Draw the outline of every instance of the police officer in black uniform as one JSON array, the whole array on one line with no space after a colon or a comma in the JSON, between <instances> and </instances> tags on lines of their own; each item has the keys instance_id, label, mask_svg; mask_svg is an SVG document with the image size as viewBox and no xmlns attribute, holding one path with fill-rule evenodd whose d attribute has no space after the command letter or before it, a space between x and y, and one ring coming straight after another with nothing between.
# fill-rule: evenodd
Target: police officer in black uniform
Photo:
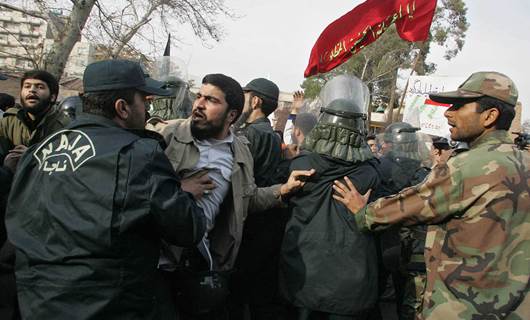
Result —
<instances>
[{"instance_id":1,"label":"police officer in black uniform","mask_svg":"<svg viewBox=\"0 0 530 320\"><path fill-rule=\"evenodd\" d=\"M181 246L193 246L202 239L205 228L205 217L189 193L183 191L157 137L143 130L145 123L145 96L166 94L154 80L146 78L139 64L124 60L109 60L94 63L88 66L84 74L83 115L65 129L50 136L43 142L28 149L19 164L9 199L6 222L9 239L16 248L16 275L21 314L23 319L106 319L119 317L125 319L158 319L154 284L161 240Z\"/></svg>"}]
</instances>

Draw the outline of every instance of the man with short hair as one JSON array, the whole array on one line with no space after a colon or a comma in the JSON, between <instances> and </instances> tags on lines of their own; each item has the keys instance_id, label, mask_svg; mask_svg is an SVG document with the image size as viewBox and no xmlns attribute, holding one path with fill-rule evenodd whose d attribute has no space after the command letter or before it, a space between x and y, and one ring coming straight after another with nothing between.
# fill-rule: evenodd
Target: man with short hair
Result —
<instances>
[{"instance_id":1,"label":"man with short hair","mask_svg":"<svg viewBox=\"0 0 530 320\"><path fill-rule=\"evenodd\" d=\"M269 80L262 78L258 78L251 81L243 88L245 96L245 102L239 123L244 120L243 124L237 128L239 134L244 135L250 142L249 147L254 160L254 171L256 184L260 187L270 186L275 183L274 178L274 173L281 159L281 143L280 139L274 131L268 118L267 117L276 110L278 104L279 90L276 84Z\"/></svg>"},{"instance_id":2,"label":"man with short hair","mask_svg":"<svg viewBox=\"0 0 530 320\"><path fill-rule=\"evenodd\" d=\"M162 142L156 134L143 130L145 123L146 96L168 94L157 83L145 76L139 64L125 60L108 60L89 64L84 73L83 115L65 129L50 136L42 143L29 148L19 164L9 199L6 221L9 239L16 248L16 280L22 318L29 319L156 319L159 315L154 286L161 240L180 246L192 246L202 239L205 228L204 215L189 193L182 191L180 183L163 151Z\"/></svg>"},{"instance_id":3,"label":"man with short hair","mask_svg":"<svg viewBox=\"0 0 530 320\"><path fill-rule=\"evenodd\" d=\"M273 212L251 213L246 221L240 253L236 265L236 271L233 276L233 296L239 305L239 318L242 317L245 302L249 304L250 314L250 319L277 319L274 302L277 290L277 263L285 219L280 209ZM288 171L278 172L280 163L282 159L281 142L281 136L274 132L268 116L274 112L278 106L279 88L274 82L264 78L256 78L249 82L243 89L245 93L245 103L242 114L242 119L246 121L239 129L238 133L243 135L250 141L249 146L254 162L254 178L258 187L267 187L280 182L281 178L289 175ZM232 317L237 317L234 313Z\"/></svg>"},{"instance_id":4,"label":"man with short hair","mask_svg":"<svg viewBox=\"0 0 530 320\"><path fill-rule=\"evenodd\" d=\"M293 123L293 128L292 137L293 143L297 144L297 145L301 146L305 138L309 133L317 124L317 118L314 114L310 113L299 113Z\"/></svg>"},{"instance_id":5,"label":"man with short hair","mask_svg":"<svg viewBox=\"0 0 530 320\"><path fill-rule=\"evenodd\" d=\"M178 175L182 177L196 177L202 174L206 174L206 179L201 180L206 191L199 203L203 208L207 217L207 247L213 264L208 268L217 271L232 271L240 249L244 223L250 214L281 205L281 199L304 184L299 178L302 175L309 176L313 171L297 171L292 174L287 183L258 189L254 180L254 162L248 146L248 141L243 137L238 137L230 129L242 111L244 102L243 90L237 81L223 74L209 74L203 78L201 87L193 104L191 118L168 121L166 125L155 126L162 134L168 146L166 153ZM191 300L190 304L199 302ZM213 182L215 188L210 187Z\"/></svg>"},{"instance_id":6,"label":"man with short hair","mask_svg":"<svg viewBox=\"0 0 530 320\"><path fill-rule=\"evenodd\" d=\"M311 113L305 112L303 113L299 113L294 120L290 131L292 144L285 145L284 154L284 159L290 160L297 156L300 152L301 147L305 138L316 125L317 123L317 117ZM279 165L285 165L283 163Z\"/></svg>"},{"instance_id":7,"label":"man with short hair","mask_svg":"<svg viewBox=\"0 0 530 320\"><path fill-rule=\"evenodd\" d=\"M395 224L413 225L422 223L429 225L425 245L425 262L427 270L427 280L421 312L416 316L420 319L528 319L530 315L530 297L528 293L530 284L530 202L530 156L513 145L508 130L514 116L518 94L514 83L510 78L497 72L478 72L471 75L456 91L432 94L430 98L436 102L453 104L445 113L450 127L451 139L469 143L470 149L436 165L424 181L395 195L381 199L366 206L368 195L361 196L347 179L346 184L335 182L336 199L346 205L354 215L358 227L370 230L380 230Z\"/></svg>"}]
</instances>

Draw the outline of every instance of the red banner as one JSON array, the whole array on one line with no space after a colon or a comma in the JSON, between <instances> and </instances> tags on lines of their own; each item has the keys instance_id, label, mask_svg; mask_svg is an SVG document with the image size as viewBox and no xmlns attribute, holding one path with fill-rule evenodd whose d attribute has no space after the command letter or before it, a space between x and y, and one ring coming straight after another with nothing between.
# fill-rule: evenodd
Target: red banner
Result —
<instances>
[{"instance_id":1,"label":"red banner","mask_svg":"<svg viewBox=\"0 0 530 320\"><path fill-rule=\"evenodd\" d=\"M311 52L309 63L304 73L305 77L329 71L343 63L363 48L376 40L385 32L388 27L394 23L401 38L408 41L423 41L427 39L436 7L436 0L367 0L329 25L320 35Z\"/></svg>"}]
</instances>

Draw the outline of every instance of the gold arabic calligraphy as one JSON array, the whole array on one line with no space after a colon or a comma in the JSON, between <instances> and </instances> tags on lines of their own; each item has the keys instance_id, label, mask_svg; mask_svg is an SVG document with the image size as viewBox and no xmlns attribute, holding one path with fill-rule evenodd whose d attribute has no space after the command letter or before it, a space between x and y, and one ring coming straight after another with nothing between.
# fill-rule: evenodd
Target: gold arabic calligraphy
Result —
<instances>
[{"instance_id":1,"label":"gold arabic calligraphy","mask_svg":"<svg viewBox=\"0 0 530 320\"><path fill-rule=\"evenodd\" d=\"M405 4L407 5L400 4L399 9L394 13L390 15L374 27L370 25L366 26L363 31L358 33L358 37L347 40L342 40L333 46L333 50L324 52L323 57L321 57L321 62L326 55L329 63L342 54L350 51L353 55L366 46L362 43L366 38L367 34L370 34L374 40L378 39L389 27L399 19L403 18L405 12L409 19L413 19L413 15L416 10L416 1L414 0ZM350 47L347 46L347 42L349 42Z\"/></svg>"}]
</instances>

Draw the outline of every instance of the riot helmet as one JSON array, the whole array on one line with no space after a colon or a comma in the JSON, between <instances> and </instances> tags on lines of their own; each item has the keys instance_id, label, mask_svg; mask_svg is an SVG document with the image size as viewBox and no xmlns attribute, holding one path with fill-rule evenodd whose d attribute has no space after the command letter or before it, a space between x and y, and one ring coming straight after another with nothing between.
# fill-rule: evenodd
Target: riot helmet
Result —
<instances>
[{"instance_id":1,"label":"riot helmet","mask_svg":"<svg viewBox=\"0 0 530 320\"><path fill-rule=\"evenodd\" d=\"M367 129L367 113L370 95L368 87L357 77L350 75L340 75L333 78L326 83L322 89L319 97L322 104L321 112L316 126L305 139L302 148L314 152L350 162L361 162L370 159L374 157L366 141Z\"/></svg>"},{"instance_id":2,"label":"riot helmet","mask_svg":"<svg viewBox=\"0 0 530 320\"><path fill-rule=\"evenodd\" d=\"M78 96L71 96L62 100L60 104L59 105L59 109L67 116L72 120L75 120L77 116L81 113L83 108L82 99Z\"/></svg>"},{"instance_id":3,"label":"riot helmet","mask_svg":"<svg viewBox=\"0 0 530 320\"><path fill-rule=\"evenodd\" d=\"M368 87L362 81L356 77L351 75L340 75L327 82L321 91L320 95L320 99L322 103L321 113L319 123L327 123L346 128L363 135L367 135L367 113L370 96Z\"/></svg>"},{"instance_id":4,"label":"riot helmet","mask_svg":"<svg viewBox=\"0 0 530 320\"><path fill-rule=\"evenodd\" d=\"M397 122L389 125L385 130L380 137L382 144L381 151L384 156L389 157L397 161L403 161L404 159L424 161L430 157L430 144L432 144L432 139L427 135L419 132L420 128L414 127L408 123L404 122Z\"/></svg>"}]
</instances>

